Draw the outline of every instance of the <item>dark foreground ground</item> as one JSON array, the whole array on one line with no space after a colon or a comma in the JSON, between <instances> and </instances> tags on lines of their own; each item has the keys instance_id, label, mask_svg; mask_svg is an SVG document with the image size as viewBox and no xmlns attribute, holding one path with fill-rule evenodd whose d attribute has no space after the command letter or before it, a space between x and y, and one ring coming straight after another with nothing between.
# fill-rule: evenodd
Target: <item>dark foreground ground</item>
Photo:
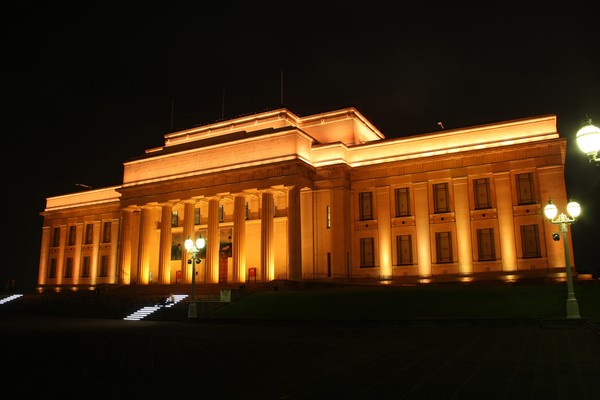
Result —
<instances>
[{"instance_id":1,"label":"dark foreground ground","mask_svg":"<svg viewBox=\"0 0 600 400\"><path fill-rule=\"evenodd\" d=\"M65 318L23 318L11 317L0 320L0 338L4 348L2 356L3 372L2 399L174 399L191 398L214 399L589 399L600 399L600 336L582 321L548 320L434 322L361 324L357 323L313 324L256 324L97 320Z\"/></svg>"},{"instance_id":2,"label":"dark foreground ground","mask_svg":"<svg viewBox=\"0 0 600 400\"><path fill-rule=\"evenodd\" d=\"M600 335L596 324L585 316L577 320L544 316L492 318L391 318L389 314L383 319L351 318L348 312L344 318L326 319L283 318L278 308L277 318L259 319L225 318L227 307L220 309L221 318L202 318L192 321L129 321L112 319L0 314L3 374L1 399L393 399L570 399L600 399ZM266 297L273 298L277 304L298 302L304 297L318 298L319 294L283 294L263 293L231 304L232 311L254 303L254 310ZM593 299L581 289L582 308L594 315L588 303ZM447 315L461 315L447 307ZM348 301L339 297L340 305Z\"/></svg>"}]
</instances>

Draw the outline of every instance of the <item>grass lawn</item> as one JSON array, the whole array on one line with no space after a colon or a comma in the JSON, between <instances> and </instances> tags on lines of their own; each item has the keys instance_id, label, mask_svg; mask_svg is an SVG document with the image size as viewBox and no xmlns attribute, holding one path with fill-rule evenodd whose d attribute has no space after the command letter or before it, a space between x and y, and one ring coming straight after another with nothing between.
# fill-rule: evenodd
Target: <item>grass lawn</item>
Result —
<instances>
[{"instance_id":1,"label":"grass lawn","mask_svg":"<svg viewBox=\"0 0 600 400\"><path fill-rule=\"evenodd\" d=\"M399 319L457 318L566 318L567 287L565 283L554 284L476 285L437 285L380 287L372 286L310 289L287 291L257 292L244 297L214 312L211 317L224 318L283 320ZM600 321L600 283L575 284L574 291L579 307L581 317L594 321Z\"/></svg>"}]
</instances>

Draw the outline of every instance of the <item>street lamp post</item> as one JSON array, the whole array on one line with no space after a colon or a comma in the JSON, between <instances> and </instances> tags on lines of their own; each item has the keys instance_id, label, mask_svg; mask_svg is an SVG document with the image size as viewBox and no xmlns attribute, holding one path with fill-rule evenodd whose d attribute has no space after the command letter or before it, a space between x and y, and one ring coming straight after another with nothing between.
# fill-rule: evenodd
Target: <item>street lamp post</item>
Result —
<instances>
[{"instance_id":1,"label":"street lamp post","mask_svg":"<svg viewBox=\"0 0 600 400\"><path fill-rule=\"evenodd\" d=\"M587 119L582 122L582 125L576 135L576 141L581 151L586 154L590 163L593 162L600 164L599 152L600 148L600 129L592 124L592 119Z\"/></svg>"},{"instance_id":2,"label":"street lamp post","mask_svg":"<svg viewBox=\"0 0 600 400\"><path fill-rule=\"evenodd\" d=\"M570 260L569 245L567 239L567 226L575 222L576 218L580 215L581 209L580 205L576 202L570 201L567 206L567 211L570 217L561 212L561 213L557 215L558 211L556 205L553 204L551 198L548 203L544 208L544 214L552 224L559 225L564 246L566 266L567 286L567 297L566 306L568 319L579 319L580 317L578 303L574 293Z\"/></svg>"},{"instance_id":3,"label":"street lamp post","mask_svg":"<svg viewBox=\"0 0 600 400\"><path fill-rule=\"evenodd\" d=\"M200 251L205 247L206 241L201 237L197 239L195 243L192 239L188 237L184 244L186 249L191 256L191 258L188 262L188 264L191 260L192 268L191 295L191 299L190 304L188 310L188 318L197 318L197 311L195 297L195 275L196 273L195 268L196 264L201 262L199 255Z\"/></svg>"}]
</instances>

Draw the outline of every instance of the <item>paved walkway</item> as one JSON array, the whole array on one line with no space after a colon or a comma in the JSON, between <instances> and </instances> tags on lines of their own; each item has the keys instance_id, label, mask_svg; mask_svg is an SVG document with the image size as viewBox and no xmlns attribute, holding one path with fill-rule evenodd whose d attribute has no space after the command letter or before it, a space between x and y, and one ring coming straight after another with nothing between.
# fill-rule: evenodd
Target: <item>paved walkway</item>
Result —
<instances>
[{"instance_id":1,"label":"paved walkway","mask_svg":"<svg viewBox=\"0 0 600 400\"><path fill-rule=\"evenodd\" d=\"M183 399L436 399L529 399L600 400L600 335L583 321L492 321L443 323L439 321L408 322L316 324L253 324L245 323L129 321L92 319L3 316L0 320L0 339L3 344L2 361L4 368L2 399Z\"/></svg>"}]
</instances>

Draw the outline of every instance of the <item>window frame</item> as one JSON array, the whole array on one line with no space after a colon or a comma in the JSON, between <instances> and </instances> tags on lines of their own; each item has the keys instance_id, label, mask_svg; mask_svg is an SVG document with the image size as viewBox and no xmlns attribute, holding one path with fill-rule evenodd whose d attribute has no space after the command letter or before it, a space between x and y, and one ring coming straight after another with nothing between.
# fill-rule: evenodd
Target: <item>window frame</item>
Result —
<instances>
[{"instance_id":1,"label":"window frame","mask_svg":"<svg viewBox=\"0 0 600 400\"><path fill-rule=\"evenodd\" d=\"M451 211L450 202L449 190L449 186L447 182L441 182L432 184L432 190L434 206L434 213L437 214L443 213L447 213Z\"/></svg>"},{"instance_id":2,"label":"window frame","mask_svg":"<svg viewBox=\"0 0 600 400\"><path fill-rule=\"evenodd\" d=\"M413 259L412 244L412 234L406 235L396 235L396 266L405 266L414 265ZM405 247L408 252L408 260L403 256L404 254L403 250Z\"/></svg>"},{"instance_id":3,"label":"window frame","mask_svg":"<svg viewBox=\"0 0 600 400\"><path fill-rule=\"evenodd\" d=\"M363 221L366 220L374 220L373 209L373 194L370 190L365 192L361 192L358 194L359 206L359 220Z\"/></svg>"},{"instance_id":4,"label":"window frame","mask_svg":"<svg viewBox=\"0 0 600 400\"><path fill-rule=\"evenodd\" d=\"M394 189L395 201L395 217L404 217L411 216L410 189L409 187L403 187ZM405 201L404 207L402 200L406 200Z\"/></svg>"},{"instance_id":5,"label":"window frame","mask_svg":"<svg viewBox=\"0 0 600 400\"><path fill-rule=\"evenodd\" d=\"M435 233L436 257L436 264L449 264L454 262L453 254L452 231L441 231ZM447 243L448 251L444 251L444 244Z\"/></svg>"},{"instance_id":6,"label":"window frame","mask_svg":"<svg viewBox=\"0 0 600 400\"><path fill-rule=\"evenodd\" d=\"M476 210L487 209L492 208L491 194L490 185L490 179L486 177L482 178L477 178L472 180L473 188L474 207ZM480 200L484 197L483 201Z\"/></svg>"},{"instance_id":7,"label":"window frame","mask_svg":"<svg viewBox=\"0 0 600 400\"><path fill-rule=\"evenodd\" d=\"M372 237L365 237L360 239L359 244L360 254L360 268L373 268L376 266L375 261L375 239Z\"/></svg>"}]
</instances>

